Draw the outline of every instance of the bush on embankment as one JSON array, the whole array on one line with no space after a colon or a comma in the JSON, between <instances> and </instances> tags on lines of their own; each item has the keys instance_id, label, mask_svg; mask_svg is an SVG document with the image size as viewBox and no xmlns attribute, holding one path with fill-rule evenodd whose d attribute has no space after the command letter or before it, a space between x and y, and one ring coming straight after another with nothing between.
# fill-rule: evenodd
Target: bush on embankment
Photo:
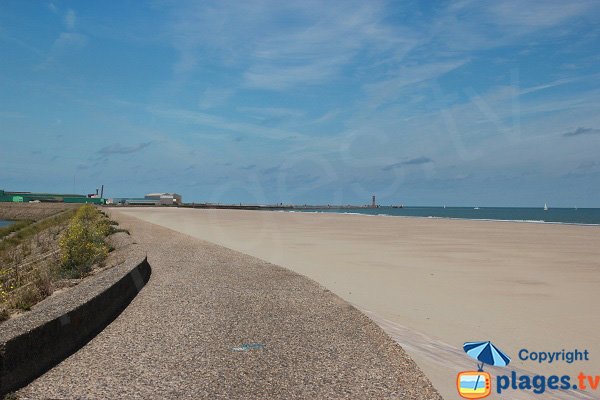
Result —
<instances>
[{"instance_id":1,"label":"bush on embankment","mask_svg":"<svg viewBox=\"0 0 600 400\"><path fill-rule=\"evenodd\" d=\"M71 278L78 278L84 276L91 271L92 267L96 264L102 263L109 253L109 248L104 239L112 232L112 226L110 222L107 218L91 205L84 205L78 209L60 240L61 260L61 269L64 275Z\"/></svg>"},{"instance_id":2,"label":"bush on embankment","mask_svg":"<svg viewBox=\"0 0 600 400\"><path fill-rule=\"evenodd\" d=\"M107 255L112 250L105 242L106 237L114 232L125 231L116 227L117 223L109 220L106 214L90 205L79 207L34 223L27 224L0 240L0 322L10 317L10 315L21 310L28 310L35 304L52 294L55 289L73 286L80 278L92 272L92 268L96 265L102 266Z\"/></svg>"}]
</instances>

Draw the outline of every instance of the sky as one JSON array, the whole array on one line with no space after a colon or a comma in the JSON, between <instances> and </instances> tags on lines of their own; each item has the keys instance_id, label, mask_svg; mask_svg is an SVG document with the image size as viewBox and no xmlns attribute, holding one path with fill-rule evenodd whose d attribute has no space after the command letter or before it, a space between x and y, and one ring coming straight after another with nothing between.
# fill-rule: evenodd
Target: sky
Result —
<instances>
[{"instance_id":1,"label":"sky","mask_svg":"<svg viewBox=\"0 0 600 400\"><path fill-rule=\"evenodd\" d=\"M149 192L178 192L185 202L333 204L367 204L375 194L379 204L493 206L600 207L600 2L596 1L360 1L46 1L0 1L0 190L91 193L103 183L106 197L139 197Z\"/></svg>"}]
</instances>

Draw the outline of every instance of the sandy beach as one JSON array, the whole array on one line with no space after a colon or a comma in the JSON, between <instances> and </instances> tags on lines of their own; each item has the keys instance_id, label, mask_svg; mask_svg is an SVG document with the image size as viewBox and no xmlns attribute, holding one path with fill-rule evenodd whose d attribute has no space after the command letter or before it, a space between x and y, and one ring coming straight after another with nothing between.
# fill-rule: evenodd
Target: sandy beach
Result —
<instances>
[{"instance_id":1,"label":"sandy beach","mask_svg":"<svg viewBox=\"0 0 600 400\"><path fill-rule=\"evenodd\" d=\"M566 225L348 215L220 210L198 210L167 208L123 208L119 212L243 252L300 273L318 282L362 310L403 346L446 399L458 398L455 387L456 374L461 370L475 368L475 362L462 353L461 347L464 341L490 340L512 357L511 368L538 374L569 374L574 377L582 371L596 376L600 371L600 314L596 309L600 301L600 228ZM544 364L519 360L518 353L523 348L533 351L589 350L590 360L585 362Z\"/></svg>"}]
</instances>

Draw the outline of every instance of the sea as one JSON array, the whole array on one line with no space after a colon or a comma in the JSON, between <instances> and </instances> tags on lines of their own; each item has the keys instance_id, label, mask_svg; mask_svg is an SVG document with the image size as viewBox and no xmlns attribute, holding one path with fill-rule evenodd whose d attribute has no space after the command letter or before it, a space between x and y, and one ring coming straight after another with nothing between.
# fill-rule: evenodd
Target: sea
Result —
<instances>
[{"instance_id":1,"label":"sea","mask_svg":"<svg viewBox=\"0 0 600 400\"><path fill-rule=\"evenodd\" d=\"M15 221L12 221L0 220L0 228L10 225Z\"/></svg>"},{"instance_id":2,"label":"sea","mask_svg":"<svg viewBox=\"0 0 600 400\"><path fill-rule=\"evenodd\" d=\"M398 208L381 206L376 208L321 208L298 210L304 212L321 212L383 216L414 217L456 219L508 221L515 222L568 224L587 225L600 225L600 208L550 208L546 211L542 208L490 207L408 207Z\"/></svg>"}]
</instances>

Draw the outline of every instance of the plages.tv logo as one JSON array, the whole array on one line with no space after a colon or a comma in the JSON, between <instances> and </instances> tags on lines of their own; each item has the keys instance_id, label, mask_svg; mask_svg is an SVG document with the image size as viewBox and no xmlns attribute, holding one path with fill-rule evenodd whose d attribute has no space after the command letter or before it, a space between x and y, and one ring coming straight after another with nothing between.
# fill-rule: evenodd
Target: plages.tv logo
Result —
<instances>
[{"instance_id":1,"label":"plages.tv logo","mask_svg":"<svg viewBox=\"0 0 600 400\"><path fill-rule=\"evenodd\" d=\"M490 374L483 370L485 365L501 366L505 366L509 364L511 359L489 341L481 342L466 342L463 346L464 351L471 357L477 360L477 371L463 371L458 374L456 383L458 392L461 397L468 399L481 399L490 395L492 383Z\"/></svg>"}]
</instances>

